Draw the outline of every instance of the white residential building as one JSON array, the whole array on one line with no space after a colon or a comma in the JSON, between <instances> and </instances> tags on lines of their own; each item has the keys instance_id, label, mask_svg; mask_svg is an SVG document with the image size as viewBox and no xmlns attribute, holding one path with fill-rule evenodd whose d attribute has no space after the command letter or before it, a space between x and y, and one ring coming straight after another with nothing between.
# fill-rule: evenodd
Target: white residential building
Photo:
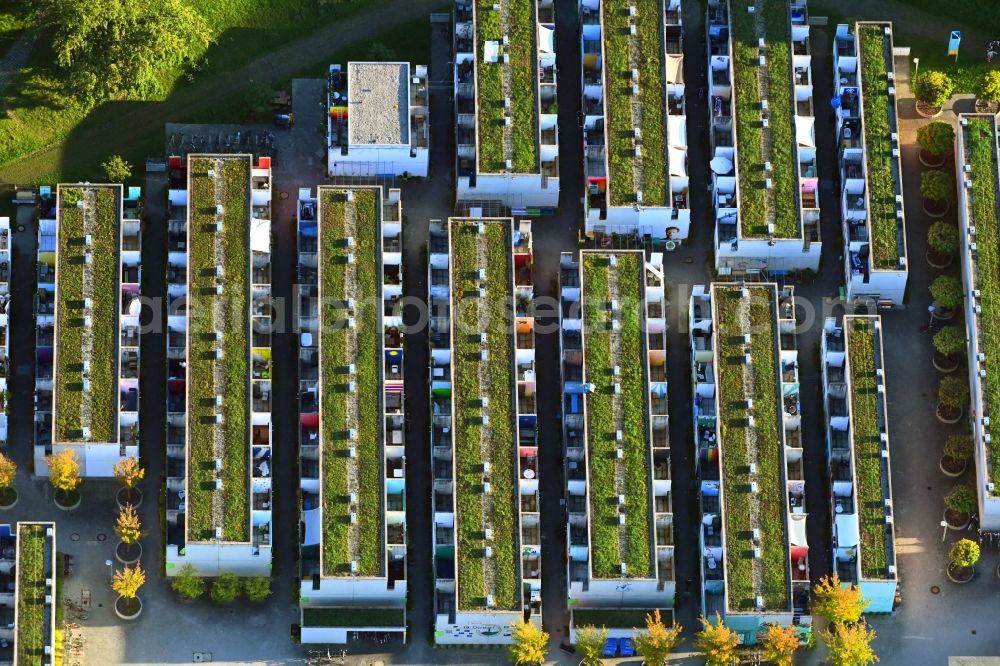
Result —
<instances>
[{"instance_id":1,"label":"white residential building","mask_svg":"<svg viewBox=\"0 0 1000 666\"><path fill-rule=\"evenodd\" d=\"M687 237L690 224L688 164L681 0L656 0L632 5L635 11L621 12L622 3L614 0L581 0L584 152L587 193L585 200L585 229L588 234L633 234L673 242L668 248Z\"/></svg>"},{"instance_id":2,"label":"white residential building","mask_svg":"<svg viewBox=\"0 0 1000 666\"><path fill-rule=\"evenodd\" d=\"M126 193L120 184L58 184L53 198L51 188L42 188L38 238L38 275L36 344L34 473L47 477L46 455L68 449L74 450L83 477L112 477L114 465L125 457L139 455L139 377L141 253L139 210L140 187L130 187Z\"/></svg>"},{"instance_id":3,"label":"white residential building","mask_svg":"<svg viewBox=\"0 0 1000 666\"><path fill-rule=\"evenodd\" d=\"M368 177L409 175L427 177L429 162L429 96L426 66L400 62L349 62L345 73L339 63L329 68L327 103L328 173L333 176L351 176Z\"/></svg>"},{"instance_id":4,"label":"white residential building","mask_svg":"<svg viewBox=\"0 0 1000 666\"><path fill-rule=\"evenodd\" d=\"M883 307L902 306L908 271L893 56L892 24L888 22L858 22L851 33L848 25L838 25L833 48L837 137L841 190L840 194L845 252L843 268L848 302L872 302Z\"/></svg>"},{"instance_id":5,"label":"white residential building","mask_svg":"<svg viewBox=\"0 0 1000 666\"><path fill-rule=\"evenodd\" d=\"M563 431L566 448L568 565L567 574L572 639L577 628L590 625L607 627L610 637L631 637L635 626L644 626L645 615L658 609L666 623L672 619L675 597L673 525L666 359L666 294L660 253L647 260L643 251L613 251L583 250L578 261L571 252L560 255L561 345L563 392Z\"/></svg>"},{"instance_id":6,"label":"white residential building","mask_svg":"<svg viewBox=\"0 0 1000 666\"><path fill-rule=\"evenodd\" d=\"M298 201L299 426L301 522L299 593L302 643L346 643L353 632L406 633L405 611L407 594L403 348L403 321L399 303L403 293L401 204L399 189L383 190L382 186L320 187L314 197L309 188L300 190Z\"/></svg>"},{"instance_id":7,"label":"white residential building","mask_svg":"<svg viewBox=\"0 0 1000 666\"><path fill-rule=\"evenodd\" d=\"M271 355L271 159L243 154L191 154L185 159L170 157L167 283L167 413L166 574L172 576L189 563L200 576L216 576L227 571L241 575L270 575L272 527L271 458L271 397L273 370Z\"/></svg>"},{"instance_id":8,"label":"white residential building","mask_svg":"<svg viewBox=\"0 0 1000 666\"><path fill-rule=\"evenodd\" d=\"M738 11L728 0L708 0L708 41L710 137L716 223L714 241L716 267L721 275L755 277L818 269L821 251L818 175L817 171L810 32L805 0L761 0L749 7L740 2ZM766 34L783 36L769 44Z\"/></svg>"},{"instance_id":9,"label":"white residential building","mask_svg":"<svg viewBox=\"0 0 1000 666\"><path fill-rule=\"evenodd\" d=\"M555 207L559 201L559 161L554 0L530 0L523 2L508 0L455 0L454 55L457 166L456 201L470 208L488 202L498 202L515 215L535 215Z\"/></svg>"},{"instance_id":10,"label":"white residential building","mask_svg":"<svg viewBox=\"0 0 1000 666\"><path fill-rule=\"evenodd\" d=\"M13 608L13 622L0 629L0 656L5 664L51 666L56 663L56 619L58 599L56 586L57 572L56 522L16 522L13 532L9 524L0 525L0 544L3 548L4 559L0 559L0 579L4 584L4 606Z\"/></svg>"}]
</instances>

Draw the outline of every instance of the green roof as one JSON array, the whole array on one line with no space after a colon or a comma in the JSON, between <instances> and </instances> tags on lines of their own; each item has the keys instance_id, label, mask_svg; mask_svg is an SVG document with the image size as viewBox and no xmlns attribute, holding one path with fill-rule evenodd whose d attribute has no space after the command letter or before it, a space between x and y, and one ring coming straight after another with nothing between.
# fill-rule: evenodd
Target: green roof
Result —
<instances>
[{"instance_id":1,"label":"green roof","mask_svg":"<svg viewBox=\"0 0 1000 666\"><path fill-rule=\"evenodd\" d=\"M777 364L778 334L776 327L776 295L774 286L750 286L749 297L743 297L740 287L715 285L714 290L717 339L718 398L723 511L725 526L728 605L731 611L754 610L757 594L762 596L766 610L776 612L789 611L789 554L787 532L786 492L783 484L783 440ZM761 559L754 558L751 536L753 528L760 528ZM751 364L745 363L744 334L750 334ZM758 484L758 494L751 493L751 481ZM756 474L751 477L749 466L756 463ZM753 410L748 410L747 399L753 399ZM754 419L752 428L748 420L751 414Z\"/></svg>"},{"instance_id":2,"label":"green roof","mask_svg":"<svg viewBox=\"0 0 1000 666\"><path fill-rule=\"evenodd\" d=\"M798 161L794 122L795 104L793 93L791 29L788 0L730 0L730 20L732 33L737 164L742 234L746 238L765 238L769 236L767 224L774 223L776 238L801 238L798 185ZM761 100L768 100L768 114L771 149L767 150L761 118ZM760 76L758 39L765 38L766 76ZM768 160L772 165L772 190L765 189L765 164ZM747 13L747 7L756 6L756 13Z\"/></svg>"},{"instance_id":3,"label":"green roof","mask_svg":"<svg viewBox=\"0 0 1000 666\"><path fill-rule=\"evenodd\" d=\"M585 252L583 256L583 337L585 381L594 385L594 391L586 395L592 571L596 578L621 578L620 563L625 562L628 577L647 577L652 575L650 500L650 446L646 388L643 367L645 354L642 293L643 267L640 253L626 252L609 254ZM611 300L618 300L620 329L616 332L612 328ZM625 525L619 525L618 497L626 494ZM622 371L618 378L613 374L616 364ZM622 430L622 442L616 440L618 430ZM618 460L616 451L623 449L623 457ZM611 256L616 258L616 266L609 265ZM620 393L615 394L615 383L620 384Z\"/></svg>"},{"instance_id":4,"label":"green roof","mask_svg":"<svg viewBox=\"0 0 1000 666\"><path fill-rule=\"evenodd\" d=\"M636 20L636 36L631 36L629 8L635 5L634 0L605 0L602 4L604 25L603 34L605 61L604 67L607 114L608 157L610 202L613 206L631 205L636 202L636 191L642 190L644 206L668 206L664 80L665 54L662 0L642 6ZM633 68L639 72L639 87L638 106L629 91L635 82L630 75ZM641 158L634 155L633 131L637 126L641 131Z\"/></svg>"},{"instance_id":5,"label":"green roof","mask_svg":"<svg viewBox=\"0 0 1000 666\"><path fill-rule=\"evenodd\" d=\"M303 609L303 627L352 627L356 628L375 627L393 628L405 627L405 608L336 607L308 607Z\"/></svg>"},{"instance_id":6,"label":"green roof","mask_svg":"<svg viewBox=\"0 0 1000 666\"><path fill-rule=\"evenodd\" d=\"M54 387L54 442L114 443L118 441L118 350L120 282L119 242L120 238L120 186L59 186L59 205L57 229L58 264L56 270L56 315ZM88 311L84 303L88 298L92 304ZM84 435L83 428L89 428L89 435ZM89 363L89 369L84 372L84 363ZM89 389L84 387L84 380L89 381ZM85 317L90 317L91 324L86 324Z\"/></svg>"},{"instance_id":7,"label":"green roof","mask_svg":"<svg viewBox=\"0 0 1000 666\"><path fill-rule=\"evenodd\" d=\"M378 306L382 301L379 270L381 233L379 213L380 195L377 188L351 189L319 188L319 272L321 315L321 423L322 439L323 575L351 575L351 561L357 561L359 576L381 575L384 557L382 520L384 479L382 390L379 364L383 353ZM352 315L346 309L347 298L354 298L355 307ZM356 320L353 329L344 324L349 316ZM357 493L357 504L352 508L350 494ZM356 440L349 440L349 430L357 431ZM349 457L349 448L356 448L356 458ZM352 510L358 517L355 525L350 521ZM349 365L355 364L355 374L350 374ZM348 247L347 237L353 238L353 246ZM349 254L354 255L354 263L348 264ZM347 201L347 191L352 192L352 201Z\"/></svg>"},{"instance_id":8,"label":"green roof","mask_svg":"<svg viewBox=\"0 0 1000 666\"><path fill-rule=\"evenodd\" d=\"M537 173L539 169L537 88L538 82L537 31L535 0L475 0L476 28L476 46L475 61L478 103L478 118L477 122L479 171L483 173L496 173L506 171L506 159L512 159L514 173ZM505 36L509 38L509 44L502 48L503 53L509 55L509 63L505 65L501 54L496 63L486 63L483 56L486 41L502 43ZM505 124L505 97L510 97L512 122L509 128ZM505 137L509 131L511 152L507 154ZM494 11L494 5L499 3L503 8L502 12ZM505 70L509 70L509 86L505 82ZM506 14L506 24L501 17Z\"/></svg>"},{"instance_id":9,"label":"green roof","mask_svg":"<svg viewBox=\"0 0 1000 666\"><path fill-rule=\"evenodd\" d=\"M42 664L44 660L44 649L54 637L50 636L51 620L47 613L54 612L54 605L46 609L45 598L49 590L46 585L46 541L46 524L31 523L17 525L17 548L18 556L16 566L17 581L16 586L17 605L16 632L17 653L15 661L20 664Z\"/></svg>"},{"instance_id":10,"label":"green roof","mask_svg":"<svg viewBox=\"0 0 1000 666\"><path fill-rule=\"evenodd\" d=\"M250 406L249 401L249 289L250 279L249 242L251 157L247 156L190 157L189 164L188 299L187 420L189 454L188 467L187 524L190 541L213 540L215 527L222 527L222 541L249 542L249 481ZM214 459L222 458L222 491L215 490ZM222 205L223 232L213 232L217 205ZM217 279L215 269L221 264L224 278ZM214 423L216 413L222 414L222 424ZM221 408L215 406L218 394L223 397ZM215 289L221 283L224 293L217 295ZM222 331L222 340L217 342L215 332ZM222 359L216 359L216 350L222 350Z\"/></svg>"},{"instance_id":11,"label":"green roof","mask_svg":"<svg viewBox=\"0 0 1000 666\"><path fill-rule=\"evenodd\" d=\"M512 296L511 229L509 221L483 221L484 233L479 234L477 221L455 221L451 222L453 381L453 415L456 518L458 561L458 609L465 610L485 608L486 596L492 594L496 611L521 609L518 510L516 490L517 444L515 440L513 394L514 388L512 323L508 305ZM486 298L479 298L479 269L485 269ZM483 462L489 462L490 495L484 492ZM486 544L484 529L492 528L493 539ZM493 550L491 559L483 556L488 544ZM488 350L488 361L481 360L482 349ZM486 334L486 344L480 342L480 331ZM488 397L488 407L482 407L482 397Z\"/></svg>"}]
</instances>

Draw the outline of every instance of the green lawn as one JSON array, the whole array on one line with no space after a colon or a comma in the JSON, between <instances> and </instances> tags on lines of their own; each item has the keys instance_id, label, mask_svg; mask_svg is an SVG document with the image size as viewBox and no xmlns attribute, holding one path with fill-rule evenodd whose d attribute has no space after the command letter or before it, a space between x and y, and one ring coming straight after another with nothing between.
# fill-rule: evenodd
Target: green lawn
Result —
<instances>
[{"instance_id":1,"label":"green lawn","mask_svg":"<svg viewBox=\"0 0 1000 666\"><path fill-rule=\"evenodd\" d=\"M511 233L509 223L486 222L484 235L477 234L477 223L459 222L451 225L452 274L453 386L454 421L456 522L458 551L458 609L483 609L487 594L494 595L494 608L501 610L520 609L517 501L515 481L517 448L514 433L513 378L511 324L507 305L511 295ZM492 562L483 558L485 527L492 527ZM493 489L487 500L483 490L483 461L490 462L489 481ZM476 293L479 286L478 271L485 268L487 297L481 300ZM488 588L487 566L493 571L494 585ZM485 347L489 355L487 363L480 360L480 351ZM482 423L484 413L489 417L488 438ZM489 398L488 408L481 407L481 395ZM487 335L485 346L480 342L479 331ZM476 258L482 252L483 264ZM485 319L485 329L479 325Z\"/></svg>"},{"instance_id":2,"label":"green lawn","mask_svg":"<svg viewBox=\"0 0 1000 666\"><path fill-rule=\"evenodd\" d=\"M766 610L786 612L791 604L788 595L789 555L786 534L785 490L782 485L784 457L782 447L776 352L775 306L773 289L751 286L749 299L743 297L739 287L717 287L714 292L717 323L719 387L720 441L726 546L726 570L729 609L746 610L756 607L755 597L762 594ZM754 584L752 543L753 514L757 514L761 535L763 585L759 590ZM750 493L749 465L755 459L758 495ZM744 363L746 333L750 334L751 367ZM754 427L750 429L746 401L753 398ZM742 325L743 320L749 323L749 330Z\"/></svg>"},{"instance_id":3,"label":"green lawn","mask_svg":"<svg viewBox=\"0 0 1000 666\"><path fill-rule=\"evenodd\" d=\"M19 552L17 563L17 664L42 664L46 639L46 622L45 597L47 593L45 557L45 524L26 524L19 527L17 535L17 545Z\"/></svg>"},{"instance_id":4,"label":"green lawn","mask_svg":"<svg viewBox=\"0 0 1000 666\"><path fill-rule=\"evenodd\" d=\"M644 375L642 368L644 354L641 291L642 267L637 253L618 253L616 268L609 264L609 255L587 253L583 260L584 316L584 344L586 381L596 388L586 396L591 514L591 547L593 576L600 578L620 578L620 562L626 562L628 577L652 576L652 561L650 552L649 455L648 421ZM617 335L611 330L611 277L617 280L621 324ZM620 463L624 466L624 483L626 498L625 527L620 526L616 480ZM622 372L618 379L613 374L613 346L618 343ZM616 402L622 413L623 442L616 441L617 421L615 417ZM615 453L619 447L623 449L623 462L619 463ZM616 381L622 386L620 394L613 393Z\"/></svg>"},{"instance_id":5,"label":"green lawn","mask_svg":"<svg viewBox=\"0 0 1000 666\"><path fill-rule=\"evenodd\" d=\"M58 334L56 339L55 400L55 442L117 442L117 355L119 280L119 205L116 187L59 187L60 203L58 233L57 300ZM92 307L89 313L84 310L85 282L88 277L93 281ZM91 264L85 264L85 237L89 233L92 238ZM90 391L83 389L85 360L89 362ZM85 419L83 412L85 395L89 405L90 419ZM91 344L94 352L85 359L84 344ZM77 201L86 200L87 208L77 208ZM93 322L88 328L83 321L88 314ZM90 428L90 436L84 437L82 431L85 426Z\"/></svg>"},{"instance_id":6,"label":"green lawn","mask_svg":"<svg viewBox=\"0 0 1000 666\"><path fill-rule=\"evenodd\" d=\"M189 268L187 427L190 453L187 519L190 539L194 542L213 538L214 527L223 527L223 541L244 542L249 540L248 451L250 435L249 426L248 296L249 282L248 218L249 214L250 159L232 157L219 160L199 158L190 163ZM216 296L215 258L217 234L207 229L216 220L215 207L218 200L224 205L221 247L223 274L223 295ZM221 430L222 444L223 516L216 516L213 507L215 493L214 444L217 429ZM216 394L223 396L222 425L214 424ZM222 192L217 192L214 178L206 175L211 167L221 176ZM215 308L221 308L221 322L211 314ZM222 341L216 342L215 330L222 330ZM215 353L221 347L223 354L222 360L216 360Z\"/></svg>"},{"instance_id":7,"label":"green lawn","mask_svg":"<svg viewBox=\"0 0 1000 666\"><path fill-rule=\"evenodd\" d=\"M345 190L320 189L320 297L322 317L321 410L323 461L323 574L330 576L350 574L350 561L358 561L359 575L372 576L381 574L383 557L382 543L383 435L379 366L382 350L377 307L381 302L378 265L380 233L378 189L354 189L352 201L348 203ZM351 552L351 538L348 450L352 445L357 449L357 552ZM345 326L346 313L339 304L344 304L349 296L355 299L355 328ZM350 391L347 367L355 363L355 392ZM357 430L357 441L350 442L346 434L351 427ZM355 254L355 265L347 264L347 254ZM351 235L355 245L348 249L346 238ZM349 356L349 344L353 341L356 352Z\"/></svg>"}]
</instances>

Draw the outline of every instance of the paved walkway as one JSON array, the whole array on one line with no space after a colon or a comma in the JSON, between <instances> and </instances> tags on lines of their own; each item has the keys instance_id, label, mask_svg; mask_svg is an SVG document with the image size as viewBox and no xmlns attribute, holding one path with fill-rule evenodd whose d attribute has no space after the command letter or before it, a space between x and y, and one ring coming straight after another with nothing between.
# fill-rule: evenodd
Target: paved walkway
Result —
<instances>
[{"instance_id":1,"label":"paved walkway","mask_svg":"<svg viewBox=\"0 0 1000 666\"><path fill-rule=\"evenodd\" d=\"M0 61L0 93L1 95L13 78L26 64L33 48L36 36L35 32L27 30L14 41Z\"/></svg>"}]
</instances>

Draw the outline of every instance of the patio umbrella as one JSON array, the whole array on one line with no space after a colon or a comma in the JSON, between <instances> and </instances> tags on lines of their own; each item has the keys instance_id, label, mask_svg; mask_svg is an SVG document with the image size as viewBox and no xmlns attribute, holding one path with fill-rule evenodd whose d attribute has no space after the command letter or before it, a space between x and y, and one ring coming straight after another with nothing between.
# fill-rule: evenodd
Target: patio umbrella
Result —
<instances>
[{"instance_id":1,"label":"patio umbrella","mask_svg":"<svg viewBox=\"0 0 1000 666\"><path fill-rule=\"evenodd\" d=\"M730 173L733 168L733 163L725 157L720 156L710 160L710 166L713 172L720 175L724 175Z\"/></svg>"}]
</instances>

